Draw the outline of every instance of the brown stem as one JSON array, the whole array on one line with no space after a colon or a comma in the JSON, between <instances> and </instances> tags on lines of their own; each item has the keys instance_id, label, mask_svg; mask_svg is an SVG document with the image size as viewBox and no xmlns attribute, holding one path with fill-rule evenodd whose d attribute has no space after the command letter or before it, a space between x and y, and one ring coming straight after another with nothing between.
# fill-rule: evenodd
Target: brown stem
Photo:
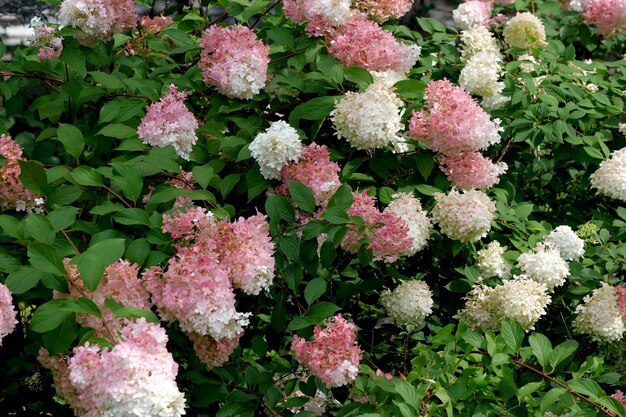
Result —
<instances>
[{"instance_id":1,"label":"brown stem","mask_svg":"<svg viewBox=\"0 0 626 417\"><path fill-rule=\"evenodd\" d=\"M133 206L129 203L122 197L106 185L102 185L103 188L116 197L128 208L133 208Z\"/></svg>"},{"instance_id":2,"label":"brown stem","mask_svg":"<svg viewBox=\"0 0 626 417\"><path fill-rule=\"evenodd\" d=\"M228 12L224 12L222 15L215 20L211 22L206 26L209 27L213 25L221 22L227 18L228 18L229 15Z\"/></svg>"},{"instance_id":3,"label":"brown stem","mask_svg":"<svg viewBox=\"0 0 626 417\"><path fill-rule=\"evenodd\" d=\"M496 159L496 163L500 162L503 158L510 148L513 142L514 138L512 136L507 142Z\"/></svg>"},{"instance_id":4,"label":"brown stem","mask_svg":"<svg viewBox=\"0 0 626 417\"><path fill-rule=\"evenodd\" d=\"M269 7L260 15L257 18L254 22L250 27L252 29L258 24L260 20L278 5L281 1L282 0L278 0Z\"/></svg>"},{"instance_id":5,"label":"brown stem","mask_svg":"<svg viewBox=\"0 0 626 417\"><path fill-rule=\"evenodd\" d=\"M14 242L2 241L1 243L0 241L0 246L17 246L26 249L27 247L27 245L18 242Z\"/></svg>"},{"instance_id":6,"label":"brown stem","mask_svg":"<svg viewBox=\"0 0 626 417\"><path fill-rule=\"evenodd\" d=\"M76 253L80 255L81 252L78 249L68 235L65 230L60 230L61 233L76 252Z\"/></svg>"},{"instance_id":7,"label":"brown stem","mask_svg":"<svg viewBox=\"0 0 626 417\"><path fill-rule=\"evenodd\" d=\"M285 56L272 60L271 60L269 64L272 64L280 61L294 56L298 55L303 52L301 51L295 51Z\"/></svg>"},{"instance_id":8,"label":"brown stem","mask_svg":"<svg viewBox=\"0 0 626 417\"><path fill-rule=\"evenodd\" d=\"M59 79L43 76L39 74L21 74L17 73L0 71L0 77L5 77L30 78L34 78L38 79L51 81L61 83L64 81Z\"/></svg>"}]
</instances>

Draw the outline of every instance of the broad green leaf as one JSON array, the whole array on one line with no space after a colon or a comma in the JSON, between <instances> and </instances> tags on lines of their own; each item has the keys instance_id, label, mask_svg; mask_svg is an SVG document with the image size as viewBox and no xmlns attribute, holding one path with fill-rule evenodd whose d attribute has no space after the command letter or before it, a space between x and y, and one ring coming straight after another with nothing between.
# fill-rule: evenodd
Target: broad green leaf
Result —
<instances>
[{"instance_id":1,"label":"broad green leaf","mask_svg":"<svg viewBox=\"0 0 626 417\"><path fill-rule=\"evenodd\" d=\"M305 185L295 181L289 181L289 189L291 197L298 207L302 210L306 212L313 213L315 210L315 200L313 194L309 188Z\"/></svg>"},{"instance_id":2,"label":"broad green leaf","mask_svg":"<svg viewBox=\"0 0 626 417\"><path fill-rule=\"evenodd\" d=\"M306 287L304 291L304 296L306 301L310 305L325 293L327 286L326 281L322 278L315 278L309 282Z\"/></svg>"},{"instance_id":3,"label":"broad green leaf","mask_svg":"<svg viewBox=\"0 0 626 417\"><path fill-rule=\"evenodd\" d=\"M68 124L60 124L57 130L57 135L60 141L63 145L66 151L71 155L77 158L82 154L85 144L85 140L81 131L76 127L72 125Z\"/></svg>"}]
</instances>

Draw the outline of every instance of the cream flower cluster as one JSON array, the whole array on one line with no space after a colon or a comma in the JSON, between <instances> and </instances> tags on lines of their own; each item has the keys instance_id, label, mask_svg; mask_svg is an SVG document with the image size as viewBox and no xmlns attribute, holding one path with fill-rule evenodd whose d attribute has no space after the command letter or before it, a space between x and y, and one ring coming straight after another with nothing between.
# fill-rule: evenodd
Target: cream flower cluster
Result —
<instances>
[{"instance_id":1,"label":"cream flower cluster","mask_svg":"<svg viewBox=\"0 0 626 417\"><path fill-rule=\"evenodd\" d=\"M442 233L450 238L464 242L476 241L487 235L487 232L491 229L491 225L496 209L496 205L484 192L476 190L470 190L460 194L456 189L452 189L449 194L435 193L434 196L436 204L432 212L433 221L438 224Z\"/></svg>"},{"instance_id":2,"label":"cream flower cluster","mask_svg":"<svg viewBox=\"0 0 626 417\"><path fill-rule=\"evenodd\" d=\"M484 248L478 251L476 261L476 267L483 278L496 277L503 279L509 278L512 264L505 259L503 255L507 248L506 247L502 247L498 241L492 241Z\"/></svg>"},{"instance_id":3,"label":"cream flower cluster","mask_svg":"<svg viewBox=\"0 0 626 417\"><path fill-rule=\"evenodd\" d=\"M612 153L611 158L602 162L599 167L590 177L591 186L597 189L599 194L605 195L614 199L626 202L626 147Z\"/></svg>"},{"instance_id":4,"label":"cream flower cluster","mask_svg":"<svg viewBox=\"0 0 626 417\"><path fill-rule=\"evenodd\" d=\"M606 283L602 283L602 286L583 298L583 303L576 307L576 317L573 324L576 332L589 335L595 341L602 343L609 343L621 340L626 329L625 319L622 311L620 310L618 302L618 293L616 288L611 286Z\"/></svg>"},{"instance_id":5,"label":"cream flower cluster","mask_svg":"<svg viewBox=\"0 0 626 417\"><path fill-rule=\"evenodd\" d=\"M585 242L568 226L562 225L554 229L549 235L545 237L544 242L548 247L558 250L562 258L567 261L577 260L584 255L584 246Z\"/></svg>"},{"instance_id":6,"label":"cream flower cluster","mask_svg":"<svg viewBox=\"0 0 626 417\"><path fill-rule=\"evenodd\" d=\"M281 179L281 169L290 161L297 162L301 156L302 150L302 146L300 138L296 130L284 121L280 120L275 122L264 132L258 134L249 146L252 157L257 161L260 167L261 174L267 179Z\"/></svg>"},{"instance_id":7,"label":"cream flower cluster","mask_svg":"<svg viewBox=\"0 0 626 417\"><path fill-rule=\"evenodd\" d=\"M491 3L478 0L470 0L460 4L452 13L453 19L456 25L463 30L478 26L484 26L488 24L491 17Z\"/></svg>"},{"instance_id":8,"label":"cream flower cluster","mask_svg":"<svg viewBox=\"0 0 626 417\"><path fill-rule=\"evenodd\" d=\"M407 256L411 256L425 248L430 234L431 224L426 212L422 208L419 200L409 193L397 193L392 196L393 200L384 211L395 215L405 222L408 228L408 237L412 242L410 250L404 254Z\"/></svg>"},{"instance_id":9,"label":"cream flower cluster","mask_svg":"<svg viewBox=\"0 0 626 417\"><path fill-rule=\"evenodd\" d=\"M503 35L505 40L510 47L514 47L527 49L544 47L547 43L546 38L545 28L542 21L534 15L528 12L518 14L509 20L503 31Z\"/></svg>"},{"instance_id":10,"label":"cream flower cluster","mask_svg":"<svg viewBox=\"0 0 626 417\"><path fill-rule=\"evenodd\" d=\"M380 302L384 307L388 315L393 318L398 325L414 324L418 324L432 313L432 307L433 303L432 294L428 286L425 282L412 280L403 282L392 291L387 290L383 292L380 297Z\"/></svg>"},{"instance_id":11,"label":"cream flower cluster","mask_svg":"<svg viewBox=\"0 0 626 417\"><path fill-rule=\"evenodd\" d=\"M544 283L551 292L555 288L563 285L570 272L567 262L562 258L558 249L552 249L542 244L538 244L535 250L524 253L519 256L517 266L520 269L532 279L540 283Z\"/></svg>"}]
</instances>

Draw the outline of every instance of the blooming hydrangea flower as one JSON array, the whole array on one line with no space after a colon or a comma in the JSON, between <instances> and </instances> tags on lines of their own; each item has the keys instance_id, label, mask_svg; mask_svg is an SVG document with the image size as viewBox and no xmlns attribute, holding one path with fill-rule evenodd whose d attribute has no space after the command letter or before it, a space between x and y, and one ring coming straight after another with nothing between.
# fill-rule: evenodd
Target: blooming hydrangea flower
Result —
<instances>
[{"instance_id":1,"label":"blooming hydrangea flower","mask_svg":"<svg viewBox=\"0 0 626 417\"><path fill-rule=\"evenodd\" d=\"M616 151L611 154L611 158L602 162L599 167L590 177L591 186L597 189L599 194L605 195L611 198L626 202L626 147Z\"/></svg>"},{"instance_id":2,"label":"blooming hydrangea flower","mask_svg":"<svg viewBox=\"0 0 626 417\"><path fill-rule=\"evenodd\" d=\"M372 149L381 148L398 143L401 139L398 134L403 128L401 117L403 103L399 97L395 94L393 89L380 83L373 83L362 93L348 92L331 113L331 117L338 137L344 138L354 147L358 149Z\"/></svg>"},{"instance_id":3,"label":"blooming hydrangea flower","mask_svg":"<svg viewBox=\"0 0 626 417\"><path fill-rule=\"evenodd\" d=\"M580 258L584 255L584 241L568 226L562 225L553 230L549 235L545 237L544 242L547 247L558 250L562 258L567 261L576 260Z\"/></svg>"},{"instance_id":4,"label":"blooming hydrangea flower","mask_svg":"<svg viewBox=\"0 0 626 417\"><path fill-rule=\"evenodd\" d=\"M478 0L469 0L460 4L452 13L453 19L455 23L462 31L477 26L487 26L491 17L491 3Z\"/></svg>"},{"instance_id":5,"label":"blooming hydrangea flower","mask_svg":"<svg viewBox=\"0 0 626 417\"><path fill-rule=\"evenodd\" d=\"M458 316L464 320L471 329L480 329L484 331L499 331L502 321L506 318L516 319L525 331L533 330L535 324L546 312L546 307L551 301L546 285L532 280L524 276L517 276L512 280L507 280L495 287L480 285L474 286L467 296L467 301L465 306Z\"/></svg>"},{"instance_id":6,"label":"blooming hydrangea flower","mask_svg":"<svg viewBox=\"0 0 626 417\"><path fill-rule=\"evenodd\" d=\"M481 96L493 96L500 93L504 87L504 83L499 81L500 75L502 71L500 64L500 55L487 52L479 52L468 59L465 66L461 71L459 79L459 85L469 93Z\"/></svg>"},{"instance_id":7,"label":"blooming hydrangea flower","mask_svg":"<svg viewBox=\"0 0 626 417\"><path fill-rule=\"evenodd\" d=\"M315 325L313 341L309 342L295 334L291 349L294 351L297 361L309 368L312 374L318 376L327 387L337 387L351 383L357 376L362 352L356 340L356 326L343 318L340 313L326 322L324 328Z\"/></svg>"},{"instance_id":8,"label":"blooming hydrangea flower","mask_svg":"<svg viewBox=\"0 0 626 417\"><path fill-rule=\"evenodd\" d=\"M492 121L489 116L468 93L461 88L454 86L447 80L431 81L425 91L426 102L428 109L413 113L410 122L409 134L414 138L424 142L434 151L448 155L452 155L467 152L480 151L500 141L499 130L499 120Z\"/></svg>"},{"instance_id":9,"label":"blooming hydrangea flower","mask_svg":"<svg viewBox=\"0 0 626 417\"><path fill-rule=\"evenodd\" d=\"M149 106L146 115L142 120L137 130L138 137L145 143L154 146L165 147L169 145L173 145L177 154L187 161L193 146L196 142L197 138L195 131L199 126L198 119L185 107L184 102L187 96L187 92L179 92L176 86L171 85L168 93L163 96L160 101Z\"/></svg>"},{"instance_id":10,"label":"blooming hydrangea flower","mask_svg":"<svg viewBox=\"0 0 626 417\"><path fill-rule=\"evenodd\" d=\"M351 17L345 24L329 35L328 44L328 53L338 59L344 67L357 66L372 71L380 71L393 70L406 74L416 63L421 51L421 47L414 45L405 45L396 41L393 34L383 29L376 23L368 20L365 15L358 13Z\"/></svg>"},{"instance_id":11,"label":"blooming hydrangea flower","mask_svg":"<svg viewBox=\"0 0 626 417\"><path fill-rule=\"evenodd\" d=\"M395 288L392 292L388 290L382 292L380 301L389 316L393 318L398 325L414 324L418 324L432 313L432 307L433 303L432 294L428 286L425 282L412 280L403 282Z\"/></svg>"},{"instance_id":12,"label":"blooming hydrangea flower","mask_svg":"<svg viewBox=\"0 0 626 417\"><path fill-rule=\"evenodd\" d=\"M524 253L519 256L517 263L517 267L519 268L532 279L538 282L546 284L550 291L557 287L562 286L570 273L568 264L561 256L559 250L544 246L543 244L538 244L535 250Z\"/></svg>"},{"instance_id":13,"label":"blooming hydrangea flower","mask_svg":"<svg viewBox=\"0 0 626 417\"><path fill-rule=\"evenodd\" d=\"M280 120L275 122L264 132L258 134L249 146L252 157L257 161L260 167L261 174L267 179L281 179L281 169L290 161L297 162L301 156L302 152L302 145L298 132L285 121Z\"/></svg>"},{"instance_id":14,"label":"blooming hydrangea flower","mask_svg":"<svg viewBox=\"0 0 626 417\"><path fill-rule=\"evenodd\" d=\"M108 40L115 34L134 28L137 21L137 17L134 0L65 0L61 3L59 15L59 20L62 25L76 27L80 29L80 33L76 37L82 44L89 45L102 40Z\"/></svg>"},{"instance_id":15,"label":"blooming hydrangea flower","mask_svg":"<svg viewBox=\"0 0 626 417\"><path fill-rule=\"evenodd\" d=\"M32 46L39 47L38 58L42 60L52 60L59 57L61 55L63 48L63 38L59 36L55 36L56 30L54 27L48 26L41 23L41 19L37 17L33 17L30 23L30 27L34 29L34 37L32 41Z\"/></svg>"},{"instance_id":16,"label":"blooming hydrangea flower","mask_svg":"<svg viewBox=\"0 0 626 417\"><path fill-rule=\"evenodd\" d=\"M617 286L619 287L616 287L618 303L618 306L624 317L626 318L626 287L622 286Z\"/></svg>"},{"instance_id":17,"label":"blooming hydrangea flower","mask_svg":"<svg viewBox=\"0 0 626 417\"><path fill-rule=\"evenodd\" d=\"M509 20L503 31L503 35L505 40L510 47L514 47L527 49L532 48L541 48L547 44L546 39L545 28L541 20L529 12L518 13L518 14Z\"/></svg>"},{"instance_id":18,"label":"blooming hydrangea flower","mask_svg":"<svg viewBox=\"0 0 626 417\"><path fill-rule=\"evenodd\" d=\"M266 83L269 60L269 48L256 38L254 31L247 27L241 26L229 27L211 26L204 33L200 44L203 49L199 63L205 82L216 87L220 93L233 98L250 99L262 89Z\"/></svg>"},{"instance_id":19,"label":"blooming hydrangea flower","mask_svg":"<svg viewBox=\"0 0 626 417\"><path fill-rule=\"evenodd\" d=\"M0 347L2 344L2 339L7 335L13 332L17 323L16 316L17 318L17 313L14 308L11 294L8 288L4 284L0 284Z\"/></svg>"},{"instance_id":20,"label":"blooming hydrangea flower","mask_svg":"<svg viewBox=\"0 0 626 417\"><path fill-rule=\"evenodd\" d=\"M392 18L399 18L403 16L408 12L409 12L414 2L410 0L353 0L352 2L354 7L362 12L366 13L370 19L380 23L384 22Z\"/></svg>"},{"instance_id":21,"label":"blooming hydrangea flower","mask_svg":"<svg viewBox=\"0 0 626 417\"><path fill-rule=\"evenodd\" d=\"M625 408L626 406L626 396L623 392L618 390L613 395L612 393L611 397L616 399L624 404Z\"/></svg>"},{"instance_id":22,"label":"blooming hydrangea flower","mask_svg":"<svg viewBox=\"0 0 626 417\"><path fill-rule=\"evenodd\" d=\"M502 58L501 57L500 49L497 44L496 40L491 32L485 26L475 26L462 31L460 35L460 39L462 43L461 54L461 61L466 62L478 53L482 52L492 54L498 56L499 62Z\"/></svg>"},{"instance_id":23,"label":"blooming hydrangea flower","mask_svg":"<svg viewBox=\"0 0 626 417\"><path fill-rule=\"evenodd\" d=\"M0 137L0 155L7 159L0 166L0 210L33 211L38 211L38 206L42 205L44 201L25 188L19 178L21 171L18 161L25 160L22 155L22 148L7 135L3 134Z\"/></svg>"},{"instance_id":24,"label":"blooming hydrangea flower","mask_svg":"<svg viewBox=\"0 0 626 417\"><path fill-rule=\"evenodd\" d=\"M448 156L444 155L440 157L440 168L444 172L455 187L466 189L471 189L476 188L481 189L491 187L499 182L499 177L507 170L507 166L503 161L495 164L489 159L477 152L468 152L463 154Z\"/></svg>"},{"instance_id":25,"label":"blooming hydrangea flower","mask_svg":"<svg viewBox=\"0 0 626 417\"><path fill-rule=\"evenodd\" d=\"M148 16L143 16L140 21L142 27L145 32L152 35L162 31L174 22L169 16L162 16L156 16L152 18Z\"/></svg>"},{"instance_id":26,"label":"blooming hydrangea flower","mask_svg":"<svg viewBox=\"0 0 626 417\"><path fill-rule=\"evenodd\" d=\"M389 205L384 209L384 213L390 213L395 215L406 223L408 230L408 238L412 241L411 248L402 255L407 256L411 256L425 248L430 234L431 224L426 212L422 208L419 200L409 193L397 193L392 196L393 199Z\"/></svg>"},{"instance_id":27,"label":"blooming hydrangea flower","mask_svg":"<svg viewBox=\"0 0 626 417\"><path fill-rule=\"evenodd\" d=\"M602 343L609 343L621 340L626 329L625 317L619 307L618 300L618 293L616 288L603 282L601 287L594 290L592 294L584 297L583 302L576 307L576 317L573 324L575 330L579 333L589 335L595 341Z\"/></svg>"},{"instance_id":28,"label":"blooming hydrangea flower","mask_svg":"<svg viewBox=\"0 0 626 417\"><path fill-rule=\"evenodd\" d=\"M456 189L452 189L449 194L435 193L434 196L436 204L432 212L432 217L435 223L439 225L441 232L450 238L464 242L476 241L487 235L487 232L491 229L491 225L496 209L495 202L491 201L484 192L476 190L470 190L460 194Z\"/></svg>"},{"instance_id":29,"label":"blooming hydrangea flower","mask_svg":"<svg viewBox=\"0 0 626 417\"><path fill-rule=\"evenodd\" d=\"M276 192L283 195L289 195L289 181L291 180L299 182L305 185L312 191L316 204L324 209L332 196L341 185L338 174L340 170L339 165L335 162L330 161L330 155L328 149L325 145L318 145L314 142L303 148L301 156L298 162L289 162L282 168L281 175L283 184L276 189Z\"/></svg>"},{"instance_id":30,"label":"blooming hydrangea flower","mask_svg":"<svg viewBox=\"0 0 626 417\"><path fill-rule=\"evenodd\" d=\"M487 278L496 276L502 279L506 279L509 278L512 266L503 256L503 255L507 248L500 245L498 241L492 241L485 248L481 249L477 252L476 265L477 268L482 277Z\"/></svg>"},{"instance_id":31,"label":"blooming hydrangea flower","mask_svg":"<svg viewBox=\"0 0 626 417\"><path fill-rule=\"evenodd\" d=\"M204 363L210 368L219 367L226 363L231 355L239 344L239 336L232 338L224 338L216 340L209 336L203 336L196 333L189 333L187 335L192 342L194 350L200 361Z\"/></svg>"},{"instance_id":32,"label":"blooming hydrangea flower","mask_svg":"<svg viewBox=\"0 0 626 417\"><path fill-rule=\"evenodd\" d=\"M622 30L626 24L626 2L623 0L588 0L583 3L582 9L585 23L589 25L596 25L599 34L605 36L610 36Z\"/></svg>"}]
</instances>

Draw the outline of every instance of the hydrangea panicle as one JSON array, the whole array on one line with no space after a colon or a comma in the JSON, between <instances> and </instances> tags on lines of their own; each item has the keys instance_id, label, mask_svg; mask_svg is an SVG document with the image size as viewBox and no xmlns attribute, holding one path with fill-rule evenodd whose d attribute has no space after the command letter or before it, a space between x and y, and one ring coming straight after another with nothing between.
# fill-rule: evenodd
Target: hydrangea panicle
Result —
<instances>
[{"instance_id":1,"label":"hydrangea panicle","mask_svg":"<svg viewBox=\"0 0 626 417\"><path fill-rule=\"evenodd\" d=\"M156 16L152 18L148 16L143 16L140 21L141 26L145 32L152 35L160 32L166 28L174 22L169 16L162 16Z\"/></svg>"},{"instance_id":2,"label":"hydrangea panicle","mask_svg":"<svg viewBox=\"0 0 626 417\"><path fill-rule=\"evenodd\" d=\"M433 303L432 294L428 286L425 282L412 280L413 281L405 281L400 284L392 291L386 290L381 293L380 302L384 307L387 312L394 320L399 325L414 324L418 324L432 313L432 307Z\"/></svg>"},{"instance_id":3,"label":"hydrangea panicle","mask_svg":"<svg viewBox=\"0 0 626 417\"><path fill-rule=\"evenodd\" d=\"M587 25L596 25L599 35L606 36L611 36L623 30L626 25L626 2L623 0L585 0L582 7L583 11L584 21Z\"/></svg>"},{"instance_id":4,"label":"hydrangea panicle","mask_svg":"<svg viewBox=\"0 0 626 417\"><path fill-rule=\"evenodd\" d=\"M281 169L290 161L297 162L301 156L302 152L302 145L298 132L285 121L280 120L271 124L269 128L263 132L258 134L249 146L252 157L256 160L260 167L261 174L267 179L281 179Z\"/></svg>"},{"instance_id":5,"label":"hydrangea panicle","mask_svg":"<svg viewBox=\"0 0 626 417\"><path fill-rule=\"evenodd\" d=\"M210 368L219 367L226 363L231 355L239 344L239 336L232 338L224 338L216 340L210 336L203 336L196 333L188 333L187 335L192 342L194 350L199 359Z\"/></svg>"},{"instance_id":6,"label":"hydrangea panicle","mask_svg":"<svg viewBox=\"0 0 626 417\"><path fill-rule=\"evenodd\" d=\"M18 161L24 161L25 159L22 155L22 148L8 135L2 134L0 137L0 155L7 159L0 166L0 210L33 211L39 211L40 207L43 203L43 199L39 199L31 191L27 190L19 178L21 171Z\"/></svg>"},{"instance_id":7,"label":"hydrangea panicle","mask_svg":"<svg viewBox=\"0 0 626 417\"><path fill-rule=\"evenodd\" d=\"M61 55L63 48L63 38L59 36L55 36L56 30L54 27L48 26L42 23L40 18L35 17L30 21L30 26L34 31L34 37L32 41L33 46L40 47L37 55L40 60L53 60L57 58Z\"/></svg>"},{"instance_id":8,"label":"hydrangea panicle","mask_svg":"<svg viewBox=\"0 0 626 417\"><path fill-rule=\"evenodd\" d=\"M521 254L518 259L517 266L525 274L535 281L546 284L550 291L557 287L562 286L570 273L568 264L561 256L559 250L551 248L539 243L534 250Z\"/></svg>"},{"instance_id":9,"label":"hydrangea panicle","mask_svg":"<svg viewBox=\"0 0 626 417\"><path fill-rule=\"evenodd\" d=\"M13 332L17 323L17 312L14 307L11 293L7 286L3 284L0 284L0 347L2 344L2 339L9 334Z\"/></svg>"},{"instance_id":10,"label":"hydrangea panicle","mask_svg":"<svg viewBox=\"0 0 626 417\"><path fill-rule=\"evenodd\" d=\"M561 225L554 229L549 235L545 237L544 242L548 247L558 250L562 258L567 261L578 260L583 256L585 251L584 248L585 243L569 226Z\"/></svg>"},{"instance_id":11,"label":"hydrangea panicle","mask_svg":"<svg viewBox=\"0 0 626 417\"><path fill-rule=\"evenodd\" d=\"M620 308L617 288L603 282L601 287L594 290L592 294L587 295L583 298L583 302L576 307L576 317L573 323L575 331L581 334L589 335L591 339L600 343L611 343L621 340L626 329L626 319Z\"/></svg>"},{"instance_id":12,"label":"hydrangea panicle","mask_svg":"<svg viewBox=\"0 0 626 417\"><path fill-rule=\"evenodd\" d=\"M491 17L491 3L487 1L475 0L469 0L462 3L452 12L452 16L455 23L461 30L464 30L479 26L484 26L488 25Z\"/></svg>"},{"instance_id":13,"label":"hydrangea panicle","mask_svg":"<svg viewBox=\"0 0 626 417\"><path fill-rule=\"evenodd\" d=\"M488 188L498 183L500 175L506 172L507 166L504 162L494 163L489 159L477 152L468 152L462 154L449 156L443 155L440 159L440 168L444 172L455 187L466 189L471 189L475 188L480 189Z\"/></svg>"},{"instance_id":14,"label":"hydrangea panicle","mask_svg":"<svg viewBox=\"0 0 626 417\"><path fill-rule=\"evenodd\" d=\"M626 147L613 152L608 160L603 161L595 172L591 174L590 178L591 186L597 189L599 194L605 195L614 199L626 202Z\"/></svg>"},{"instance_id":15,"label":"hydrangea panicle","mask_svg":"<svg viewBox=\"0 0 626 417\"><path fill-rule=\"evenodd\" d=\"M485 248L481 249L477 252L476 263L476 267L483 278L487 278L496 276L502 279L506 279L509 278L512 265L503 256L503 255L507 248L500 245L498 241L492 241Z\"/></svg>"},{"instance_id":16,"label":"hydrangea panicle","mask_svg":"<svg viewBox=\"0 0 626 417\"><path fill-rule=\"evenodd\" d=\"M533 14L528 12L519 13L508 21L503 31L503 35L505 40L510 47L514 47L526 49L535 48L542 48L547 44L546 37L545 28L542 21Z\"/></svg>"},{"instance_id":17,"label":"hydrangea panicle","mask_svg":"<svg viewBox=\"0 0 626 417\"><path fill-rule=\"evenodd\" d=\"M80 29L77 38L82 44L90 45L103 40L108 40L115 34L134 28L137 22L136 5L134 0L63 0L60 7L59 20L62 25L76 27Z\"/></svg>"},{"instance_id":18,"label":"hydrangea panicle","mask_svg":"<svg viewBox=\"0 0 626 417\"><path fill-rule=\"evenodd\" d=\"M353 7L362 12L367 14L369 18L377 22L381 23L393 18L399 18L403 16L408 12L409 12L413 4L412 0L352 0Z\"/></svg>"},{"instance_id":19,"label":"hydrangea panicle","mask_svg":"<svg viewBox=\"0 0 626 417\"><path fill-rule=\"evenodd\" d=\"M402 254L405 256L411 256L420 251L426 247L432 225L426 213L422 208L419 200L409 193L397 193L392 196L392 200L388 206L384 209L384 213L390 213L395 215L405 222L408 228L408 237L411 241L411 248Z\"/></svg>"},{"instance_id":20,"label":"hydrangea panicle","mask_svg":"<svg viewBox=\"0 0 626 417\"><path fill-rule=\"evenodd\" d=\"M470 190L460 194L456 189L452 189L449 194L435 193L434 196L436 203L432 213L432 217L435 223L439 225L441 232L450 238L464 242L476 241L486 236L488 231L491 229L491 225L496 209L495 202L491 201L485 193L477 190Z\"/></svg>"}]
</instances>

